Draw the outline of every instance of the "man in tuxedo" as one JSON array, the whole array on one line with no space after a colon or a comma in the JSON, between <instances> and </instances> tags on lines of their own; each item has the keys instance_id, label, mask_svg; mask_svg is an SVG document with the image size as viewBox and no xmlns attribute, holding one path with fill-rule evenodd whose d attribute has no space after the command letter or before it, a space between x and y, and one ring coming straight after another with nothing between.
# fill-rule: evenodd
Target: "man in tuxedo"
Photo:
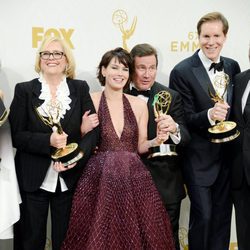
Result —
<instances>
[{"instance_id":1,"label":"man in tuxedo","mask_svg":"<svg viewBox=\"0 0 250 250\"><path fill-rule=\"evenodd\" d=\"M131 54L133 61L132 83L130 87L126 92L138 96L147 102L149 112L148 131L148 140L155 138L157 131L157 127L169 134L169 138L164 146L169 149L165 151L164 156L149 157L158 154L158 148L152 148L152 151L147 154L142 155L142 159L150 172L170 217L176 245L176 249L179 249L178 231L179 227L179 220L181 200L185 197L185 193L179 162L179 157L170 155L176 154L175 145L184 145L189 139L189 134L184 124L183 113L183 109L180 95L175 91L155 81L157 72L158 60L157 52L150 44L138 44L131 50ZM155 118L153 103L155 95L161 91L168 91L172 98L167 114L161 115L156 121Z\"/></svg>"},{"instance_id":2,"label":"man in tuxedo","mask_svg":"<svg viewBox=\"0 0 250 250\"><path fill-rule=\"evenodd\" d=\"M248 234L250 230L250 158L249 150L250 146L250 74L250 69L247 70L235 76L235 85L233 102L232 113L232 119L237 123L237 127L240 132L240 136L236 140L232 141L231 149L232 151L230 155L231 156L232 170L232 192L234 205L235 209L236 219L236 226L238 246L239 250L245 250L250 249L250 242L248 238ZM249 61L250 59L250 48L249 50Z\"/></svg>"},{"instance_id":3,"label":"man in tuxedo","mask_svg":"<svg viewBox=\"0 0 250 250\"><path fill-rule=\"evenodd\" d=\"M211 142L208 132L208 128L212 127L218 121L224 121L228 116L232 98L233 84L232 80L235 75L240 72L240 68L237 62L229 58L223 57L220 54L226 39L229 26L225 17L221 13L213 12L205 15L198 21L197 28L200 49L194 53L191 57L185 59L176 65L171 72L170 77L170 86L181 94L184 104L185 118L192 138L189 144L185 149L182 162L184 180L187 186L188 194L191 202L190 213L188 241L190 250L224 250L229 248L232 204L230 198L230 189L229 167L225 162L226 157L224 149L226 143L215 143ZM224 71L229 77L227 88L224 94L225 86L221 86L214 80L222 76ZM211 92L213 96L217 93L223 99L215 103L211 98Z\"/></svg>"}]
</instances>

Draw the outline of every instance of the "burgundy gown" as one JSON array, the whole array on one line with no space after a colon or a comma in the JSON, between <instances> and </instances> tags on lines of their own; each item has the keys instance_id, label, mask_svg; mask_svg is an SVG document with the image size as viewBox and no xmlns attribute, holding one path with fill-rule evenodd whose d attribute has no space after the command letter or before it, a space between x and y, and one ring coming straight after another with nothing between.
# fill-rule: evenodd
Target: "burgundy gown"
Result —
<instances>
[{"instance_id":1,"label":"burgundy gown","mask_svg":"<svg viewBox=\"0 0 250 250\"><path fill-rule=\"evenodd\" d=\"M98 114L100 123L101 135L101 140L97 154L91 157L79 180L74 196L69 226L66 237L62 246L63 250L137 250L147 249L166 250L171 250L175 249L172 235L172 231L169 218L154 184L149 172L143 164L137 152L138 136L138 129L136 119L127 98L123 94L124 116L124 128L120 139L117 135L114 129L105 97L103 92L100 103Z\"/></svg>"}]
</instances>

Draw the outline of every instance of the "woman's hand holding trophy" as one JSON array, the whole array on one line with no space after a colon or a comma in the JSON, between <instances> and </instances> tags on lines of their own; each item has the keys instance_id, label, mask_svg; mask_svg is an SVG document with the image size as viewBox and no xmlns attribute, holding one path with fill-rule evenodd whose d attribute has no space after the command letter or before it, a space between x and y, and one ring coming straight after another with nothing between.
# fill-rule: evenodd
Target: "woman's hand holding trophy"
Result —
<instances>
[{"instance_id":1,"label":"woman's hand holding trophy","mask_svg":"<svg viewBox=\"0 0 250 250\"><path fill-rule=\"evenodd\" d=\"M46 106L46 110L40 106L40 107L36 108L36 112L39 117L44 124L52 128L52 133L50 139L50 143L52 147L56 148L55 152L50 156L54 162L54 169L59 172L64 171L75 166L77 161L83 157L84 153L80 149L77 143L73 143L67 144L67 139L68 135L64 132L62 127L60 123L60 103L50 101Z\"/></svg>"}]
</instances>

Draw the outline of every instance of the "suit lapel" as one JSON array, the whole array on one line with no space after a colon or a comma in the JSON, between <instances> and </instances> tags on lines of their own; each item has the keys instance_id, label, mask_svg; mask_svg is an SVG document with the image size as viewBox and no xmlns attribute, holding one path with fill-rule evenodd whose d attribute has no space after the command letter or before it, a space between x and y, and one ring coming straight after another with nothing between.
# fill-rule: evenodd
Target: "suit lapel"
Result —
<instances>
[{"instance_id":1,"label":"suit lapel","mask_svg":"<svg viewBox=\"0 0 250 250\"><path fill-rule=\"evenodd\" d=\"M34 79L32 82L32 94L33 92L32 99L32 105L34 109L40 106L44 101L40 99L39 100L39 96L41 93L41 82L37 80L39 79Z\"/></svg>"},{"instance_id":2,"label":"suit lapel","mask_svg":"<svg viewBox=\"0 0 250 250\"><path fill-rule=\"evenodd\" d=\"M242 97L244 89L245 88L241 88L243 87L239 85L235 87L234 91L233 108L233 116L242 123L244 122L244 120L242 116Z\"/></svg>"},{"instance_id":3,"label":"suit lapel","mask_svg":"<svg viewBox=\"0 0 250 250\"><path fill-rule=\"evenodd\" d=\"M227 88L227 101L230 106L232 104L233 90L233 78L232 73L230 69L231 68L226 58L221 57L224 62L224 71L229 77L229 82Z\"/></svg>"},{"instance_id":4,"label":"suit lapel","mask_svg":"<svg viewBox=\"0 0 250 250\"><path fill-rule=\"evenodd\" d=\"M158 93L157 89L158 89L156 85L157 85L156 81L151 88L150 92L150 96L147 102L148 111L149 115L148 126L148 138L150 139L155 137L156 133L155 130L156 132L155 118L152 104L154 99L154 95ZM130 88L128 88L124 90L124 93L131 94Z\"/></svg>"},{"instance_id":5,"label":"suit lapel","mask_svg":"<svg viewBox=\"0 0 250 250\"><path fill-rule=\"evenodd\" d=\"M150 96L147 103L149 114L149 123L148 121L149 126L153 124L154 124L154 120L155 118L154 113L153 106L152 106L155 94L157 94L157 93L156 89L154 85L156 84L154 83L152 87L150 92ZM152 126L151 127L152 129Z\"/></svg>"},{"instance_id":6,"label":"suit lapel","mask_svg":"<svg viewBox=\"0 0 250 250\"><path fill-rule=\"evenodd\" d=\"M237 107L238 107L236 112L240 113L238 115L243 123L249 123L250 121L250 119L245 120L242 114L242 98L247 86L248 82L250 78L250 71L247 71L244 75L241 80L241 83L239 83L239 87L237 96L235 96L236 102L237 100ZM243 111L244 113L244 110Z\"/></svg>"},{"instance_id":7,"label":"suit lapel","mask_svg":"<svg viewBox=\"0 0 250 250\"><path fill-rule=\"evenodd\" d=\"M209 90L214 96L215 92L215 91L210 79L205 68L204 67L198 55L198 50L193 56L193 65L191 70L196 78L197 81L201 86L204 91L212 102L211 97L209 93Z\"/></svg>"},{"instance_id":8,"label":"suit lapel","mask_svg":"<svg viewBox=\"0 0 250 250\"><path fill-rule=\"evenodd\" d=\"M36 109L43 104L44 100L39 99L39 97L41 93L41 83L38 79L34 79L32 82L32 98L31 102L32 108L37 116L37 120L41 126L44 130L44 131L51 132L51 127L45 124L44 123L39 117L37 113Z\"/></svg>"},{"instance_id":9,"label":"suit lapel","mask_svg":"<svg viewBox=\"0 0 250 250\"><path fill-rule=\"evenodd\" d=\"M238 124L244 125L246 122L243 117L242 110L242 98L248 82L249 80L250 75L250 71L249 70L249 75L245 74L238 78L237 82L235 85L233 97L233 116L235 120L236 120Z\"/></svg>"}]
</instances>

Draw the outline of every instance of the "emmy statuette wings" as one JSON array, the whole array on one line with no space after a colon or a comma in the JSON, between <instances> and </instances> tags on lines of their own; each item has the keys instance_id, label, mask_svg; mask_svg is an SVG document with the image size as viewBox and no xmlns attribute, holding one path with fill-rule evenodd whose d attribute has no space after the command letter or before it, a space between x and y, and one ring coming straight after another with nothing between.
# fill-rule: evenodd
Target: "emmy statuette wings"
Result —
<instances>
[{"instance_id":1,"label":"emmy statuette wings","mask_svg":"<svg viewBox=\"0 0 250 250\"><path fill-rule=\"evenodd\" d=\"M168 113L172 98L171 94L167 91L164 90L157 93L154 97L153 104L152 102L155 117L160 117L160 116ZM160 146L153 147L149 148L149 154L148 158L166 156L175 156L177 155L176 150L176 145L172 144L164 144L164 142L161 142Z\"/></svg>"},{"instance_id":2,"label":"emmy statuette wings","mask_svg":"<svg viewBox=\"0 0 250 250\"><path fill-rule=\"evenodd\" d=\"M65 148L56 149L54 153L50 156L53 160L54 161L58 161L62 163L65 167L76 162L81 159L84 155L84 154L79 147L77 143L73 142L74 143L67 144ZM48 106L46 110L43 109L43 113L47 115L46 116L42 115L39 111L38 108L35 108L36 112L38 116L44 124L52 128L53 131L57 130L57 133L61 134L63 133L63 129L60 123L59 111L60 109L60 104L57 103L56 105L51 104L46 106Z\"/></svg>"},{"instance_id":3,"label":"emmy statuette wings","mask_svg":"<svg viewBox=\"0 0 250 250\"><path fill-rule=\"evenodd\" d=\"M240 132L236 129L237 124L235 122L231 121L220 121L210 128L208 130L211 142L216 143L220 143L227 142L233 140L239 136ZM220 74L216 75L213 85L216 87L220 88L220 87L224 89L223 94L222 92L221 96L215 88L215 94L213 94L209 89L209 94L211 98L214 102L219 102L223 103L224 101L224 93L225 95L230 80L228 75L226 73L222 72Z\"/></svg>"}]
</instances>

